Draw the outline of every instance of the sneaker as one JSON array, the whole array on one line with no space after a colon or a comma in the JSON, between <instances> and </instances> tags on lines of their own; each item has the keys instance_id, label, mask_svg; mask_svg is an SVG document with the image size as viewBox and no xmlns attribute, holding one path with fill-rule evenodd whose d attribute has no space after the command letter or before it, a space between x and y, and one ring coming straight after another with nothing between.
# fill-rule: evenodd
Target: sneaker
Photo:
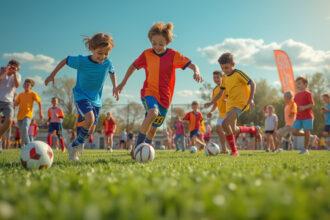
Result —
<instances>
[{"instance_id":1,"label":"sneaker","mask_svg":"<svg viewBox=\"0 0 330 220\"><path fill-rule=\"evenodd\" d=\"M308 155L309 154L309 150L305 149L303 149L298 153L303 155L304 154Z\"/></svg>"},{"instance_id":2,"label":"sneaker","mask_svg":"<svg viewBox=\"0 0 330 220\"><path fill-rule=\"evenodd\" d=\"M78 161L79 159L79 154L81 151L81 145L80 145L73 147L72 144L72 143L68 145L68 152L69 160L72 161Z\"/></svg>"},{"instance_id":3,"label":"sneaker","mask_svg":"<svg viewBox=\"0 0 330 220\"><path fill-rule=\"evenodd\" d=\"M264 151L266 152L270 152L270 149L268 148Z\"/></svg>"},{"instance_id":4,"label":"sneaker","mask_svg":"<svg viewBox=\"0 0 330 220\"><path fill-rule=\"evenodd\" d=\"M113 151L113 149L111 148L109 148L109 152L112 153Z\"/></svg>"}]
</instances>

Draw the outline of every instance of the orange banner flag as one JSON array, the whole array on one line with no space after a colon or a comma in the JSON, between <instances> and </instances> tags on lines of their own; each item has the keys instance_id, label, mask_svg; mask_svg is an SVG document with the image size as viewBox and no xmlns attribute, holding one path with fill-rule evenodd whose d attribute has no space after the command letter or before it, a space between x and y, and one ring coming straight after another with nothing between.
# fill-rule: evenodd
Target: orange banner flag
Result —
<instances>
[{"instance_id":1,"label":"orange banner flag","mask_svg":"<svg viewBox=\"0 0 330 220\"><path fill-rule=\"evenodd\" d=\"M291 62L289 57L285 51L281 50L274 50L275 61L277 66L279 76L282 88L282 91L283 93L289 91L295 93L295 83L293 70Z\"/></svg>"}]
</instances>

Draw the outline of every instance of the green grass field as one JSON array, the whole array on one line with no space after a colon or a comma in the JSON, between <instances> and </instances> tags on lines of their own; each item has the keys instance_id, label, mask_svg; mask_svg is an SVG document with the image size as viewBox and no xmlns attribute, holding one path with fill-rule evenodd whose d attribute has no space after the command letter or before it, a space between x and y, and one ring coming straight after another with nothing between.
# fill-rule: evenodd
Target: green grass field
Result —
<instances>
[{"instance_id":1,"label":"green grass field","mask_svg":"<svg viewBox=\"0 0 330 220\"><path fill-rule=\"evenodd\" d=\"M86 150L78 163L69 163L65 154L56 151L54 164L50 169L32 172L24 170L18 161L19 151L11 150L0 153L0 219L138 219L281 219L330 219L330 151L314 151L309 155L299 155L295 152L284 152L280 154L275 154L262 152L242 151L240 158L233 158L226 156L206 157L203 152L192 154L188 152L156 151L156 160L147 164L140 164L132 161L126 151L117 151L110 153L104 151Z\"/></svg>"}]
</instances>

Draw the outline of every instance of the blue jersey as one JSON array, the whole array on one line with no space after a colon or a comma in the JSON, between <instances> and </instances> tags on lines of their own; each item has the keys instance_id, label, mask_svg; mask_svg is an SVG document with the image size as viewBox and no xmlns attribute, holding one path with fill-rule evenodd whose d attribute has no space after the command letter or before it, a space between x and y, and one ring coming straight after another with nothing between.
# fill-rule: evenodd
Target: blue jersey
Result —
<instances>
[{"instance_id":1,"label":"blue jersey","mask_svg":"<svg viewBox=\"0 0 330 220\"><path fill-rule=\"evenodd\" d=\"M68 56L66 62L67 65L77 70L77 78L75 87L73 89L74 98L76 102L82 100L89 100L92 104L92 105L97 107L101 107L102 103L102 93L105 81L109 73L110 74L114 74L114 68L111 61L107 59L101 64L94 62L91 58L91 56L84 56L81 55L77 56Z\"/></svg>"},{"instance_id":2,"label":"blue jersey","mask_svg":"<svg viewBox=\"0 0 330 220\"><path fill-rule=\"evenodd\" d=\"M330 112L327 112L325 114L325 125L330 125ZM327 104L326 107L327 110L329 111L330 109L330 104Z\"/></svg>"}]
</instances>

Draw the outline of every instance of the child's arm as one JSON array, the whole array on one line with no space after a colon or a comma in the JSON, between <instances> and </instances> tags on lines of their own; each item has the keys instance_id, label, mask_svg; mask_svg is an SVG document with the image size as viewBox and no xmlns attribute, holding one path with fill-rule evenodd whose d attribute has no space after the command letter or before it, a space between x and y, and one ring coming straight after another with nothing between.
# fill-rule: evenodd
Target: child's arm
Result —
<instances>
[{"instance_id":1,"label":"child's arm","mask_svg":"<svg viewBox=\"0 0 330 220\"><path fill-rule=\"evenodd\" d=\"M216 103L221 97L224 91L224 89L221 89L219 93L210 101L212 102L205 103L204 107L207 108L208 108L212 105L216 105Z\"/></svg>"},{"instance_id":2,"label":"child's arm","mask_svg":"<svg viewBox=\"0 0 330 220\"><path fill-rule=\"evenodd\" d=\"M55 68L50 75L46 78L45 83L46 87L49 83L49 82L53 82L54 85L54 83L55 77L58 72L66 65L67 59L63 59Z\"/></svg>"},{"instance_id":3,"label":"child's arm","mask_svg":"<svg viewBox=\"0 0 330 220\"><path fill-rule=\"evenodd\" d=\"M256 85L254 81L252 79L249 83L250 87L250 95L248 101L248 103L246 104L250 105L250 108L253 109L255 105L254 102L254 98L256 87Z\"/></svg>"},{"instance_id":4,"label":"child's arm","mask_svg":"<svg viewBox=\"0 0 330 220\"><path fill-rule=\"evenodd\" d=\"M218 105L214 104L213 105L209 113L207 113L207 118L211 118L212 117L212 113L216 110L217 106Z\"/></svg>"},{"instance_id":5,"label":"child's arm","mask_svg":"<svg viewBox=\"0 0 330 220\"><path fill-rule=\"evenodd\" d=\"M117 82L116 75L114 74L110 74L110 78L113 86L113 95L116 99L117 102L119 99L119 94L116 89L117 87Z\"/></svg>"},{"instance_id":6,"label":"child's arm","mask_svg":"<svg viewBox=\"0 0 330 220\"><path fill-rule=\"evenodd\" d=\"M136 69L133 64L128 68L128 69L124 77L124 78L120 84L116 87L115 92L119 94L120 94L122 90L126 84L131 75L133 74Z\"/></svg>"},{"instance_id":7,"label":"child's arm","mask_svg":"<svg viewBox=\"0 0 330 220\"><path fill-rule=\"evenodd\" d=\"M38 101L39 112L39 116L41 121L43 118L42 105L41 101L39 103Z\"/></svg>"},{"instance_id":8,"label":"child's arm","mask_svg":"<svg viewBox=\"0 0 330 220\"><path fill-rule=\"evenodd\" d=\"M202 82L203 80L203 79L200 73L199 68L198 66L192 63L191 62L188 66L189 69L193 70L194 74L193 77L196 82Z\"/></svg>"},{"instance_id":9,"label":"child's arm","mask_svg":"<svg viewBox=\"0 0 330 220\"><path fill-rule=\"evenodd\" d=\"M310 109L315 105L312 103L309 104L301 106L298 106L298 110L300 111L304 111L308 109Z\"/></svg>"}]
</instances>

